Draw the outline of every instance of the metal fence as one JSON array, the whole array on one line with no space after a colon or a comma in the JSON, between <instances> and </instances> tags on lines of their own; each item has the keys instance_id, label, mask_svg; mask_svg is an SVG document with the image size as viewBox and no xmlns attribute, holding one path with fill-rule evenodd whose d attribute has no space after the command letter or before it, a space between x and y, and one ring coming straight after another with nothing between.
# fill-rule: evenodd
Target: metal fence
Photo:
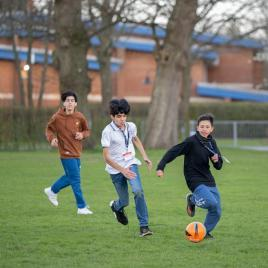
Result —
<instances>
[{"instance_id":1,"label":"metal fence","mask_svg":"<svg viewBox=\"0 0 268 268\"><path fill-rule=\"evenodd\" d=\"M213 135L217 140L217 141L221 146L236 147L240 147L256 149L268 149L268 121L214 121L214 131ZM190 121L190 133L195 132L196 126L196 121Z\"/></svg>"}]
</instances>

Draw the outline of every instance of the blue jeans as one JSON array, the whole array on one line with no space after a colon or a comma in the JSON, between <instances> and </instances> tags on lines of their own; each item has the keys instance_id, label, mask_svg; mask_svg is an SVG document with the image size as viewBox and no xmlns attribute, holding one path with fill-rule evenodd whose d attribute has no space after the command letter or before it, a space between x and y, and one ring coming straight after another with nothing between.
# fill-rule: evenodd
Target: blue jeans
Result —
<instances>
[{"instance_id":1,"label":"blue jeans","mask_svg":"<svg viewBox=\"0 0 268 268\"><path fill-rule=\"evenodd\" d=\"M126 183L129 183L132 189L133 195L134 193L134 198L136 209L136 214L139 221L140 226L148 226L148 214L147 207L142 186L140 177L137 165L133 165L129 168L136 173L136 175L135 179L126 179L122 173L114 174L110 174L113 183L118 195L119 199L115 201L114 206L115 210L119 210L129 205L129 201L128 184Z\"/></svg>"},{"instance_id":2,"label":"blue jeans","mask_svg":"<svg viewBox=\"0 0 268 268\"><path fill-rule=\"evenodd\" d=\"M199 185L194 191L191 200L195 205L204 209L207 209L208 211L204 224L208 233L212 231L213 230L220 219L221 215L221 208L220 195L218 190L217 187L210 187L203 185Z\"/></svg>"},{"instance_id":3,"label":"blue jeans","mask_svg":"<svg viewBox=\"0 0 268 268\"><path fill-rule=\"evenodd\" d=\"M86 204L84 200L80 185L80 159L78 158L71 158L69 159L61 159L61 162L63 166L65 173L62 177L61 177L52 185L51 190L55 193L57 193L62 189L70 185L71 185L74 194L76 199L77 206L78 208L82 208L86 207Z\"/></svg>"}]
</instances>

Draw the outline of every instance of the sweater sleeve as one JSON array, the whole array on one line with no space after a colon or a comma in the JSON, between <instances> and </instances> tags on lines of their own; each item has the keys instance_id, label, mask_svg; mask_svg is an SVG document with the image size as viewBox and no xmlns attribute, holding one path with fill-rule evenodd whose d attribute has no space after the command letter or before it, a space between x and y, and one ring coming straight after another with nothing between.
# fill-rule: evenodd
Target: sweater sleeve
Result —
<instances>
[{"instance_id":1,"label":"sweater sleeve","mask_svg":"<svg viewBox=\"0 0 268 268\"><path fill-rule=\"evenodd\" d=\"M89 129L87 120L85 116L80 112L79 113L78 111L81 122L81 130L83 131L81 131L83 135L83 139L84 139L90 136L90 129Z\"/></svg>"},{"instance_id":2,"label":"sweater sleeve","mask_svg":"<svg viewBox=\"0 0 268 268\"><path fill-rule=\"evenodd\" d=\"M88 125L88 123L85 117L85 116L82 115L81 122L82 126L82 130L83 138L86 138L90 136L90 131Z\"/></svg>"},{"instance_id":3,"label":"sweater sleeve","mask_svg":"<svg viewBox=\"0 0 268 268\"><path fill-rule=\"evenodd\" d=\"M187 154L189 152L191 143L186 139L185 141L181 143L174 146L167 151L157 166L157 170L164 170L167 163L169 163L174 160L178 156Z\"/></svg>"},{"instance_id":4,"label":"sweater sleeve","mask_svg":"<svg viewBox=\"0 0 268 268\"><path fill-rule=\"evenodd\" d=\"M45 131L46 137L49 143L51 143L51 142L55 137L56 139L56 129L55 125L56 115L54 114L51 119L50 119L48 123Z\"/></svg>"}]
</instances>

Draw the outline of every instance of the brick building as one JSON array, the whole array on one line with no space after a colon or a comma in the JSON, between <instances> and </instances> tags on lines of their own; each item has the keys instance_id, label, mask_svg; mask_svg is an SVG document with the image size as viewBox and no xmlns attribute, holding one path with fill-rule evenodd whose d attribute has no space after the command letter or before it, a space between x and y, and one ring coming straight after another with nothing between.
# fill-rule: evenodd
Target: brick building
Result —
<instances>
[{"instance_id":1,"label":"brick building","mask_svg":"<svg viewBox=\"0 0 268 268\"><path fill-rule=\"evenodd\" d=\"M204 33L203 35L192 35L196 43L192 49L194 60L191 68L192 90L192 100L208 100L206 98L236 100L268 101L268 94L261 89L264 79L263 70L263 61L258 60L258 54L263 51L263 45L254 40L247 39L232 41L224 36L212 36ZM153 56L154 45L149 27L137 26L133 28L125 28L125 35L120 37L114 44L114 56L111 63L113 74L113 95L119 97L125 97L134 102L148 102L151 96L156 66ZM11 40L2 35L0 39L0 106L11 104L14 99L18 98L18 78L15 70L14 55ZM49 47L48 68L45 87L43 106L53 106L59 104L59 84L57 71L52 65L52 59L54 44L50 42ZM33 78L33 99L37 100L41 84L41 75L44 58L44 45L39 39L34 40L31 58ZM88 74L92 80L92 89L88 99L93 102L101 100L100 89L99 65L93 53L89 50L87 59L88 63ZM25 65L27 57L27 44L23 38L18 38L16 43L21 64L23 83L27 84L27 69ZM159 38L165 36L163 30L158 31ZM97 45L98 41L95 37L91 41L92 45Z\"/></svg>"}]
</instances>

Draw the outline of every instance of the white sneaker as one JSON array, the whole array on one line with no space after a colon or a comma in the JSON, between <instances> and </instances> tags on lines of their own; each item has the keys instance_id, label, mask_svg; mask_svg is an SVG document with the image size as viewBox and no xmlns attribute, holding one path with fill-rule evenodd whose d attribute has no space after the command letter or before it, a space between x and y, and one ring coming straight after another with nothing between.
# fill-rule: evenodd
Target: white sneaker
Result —
<instances>
[{"instance_id":1,"label":"white sneaker","mask_svg":"<svg viewBox=\"0 0 268 268\"><path fill-rule=\"evenodd\" d=\"M88 209L90 208L86 207L84 208L78 208L77 213L77 214L82 215L87 215L92 214L94 213L90 210Z\"/></svg>"},{"instance_id":2,"label":"white sneaker","mask_svg":"<svg viewBox=\"0 0 268 268\"><path fill-rule=\"evenodd\" d=\"M54 206L58 206L57 196L58 195L54 193L51 189L51 187L46 188L44 189L44 193L47 195L48 199Z\"/></svg>"}]
</instances>

